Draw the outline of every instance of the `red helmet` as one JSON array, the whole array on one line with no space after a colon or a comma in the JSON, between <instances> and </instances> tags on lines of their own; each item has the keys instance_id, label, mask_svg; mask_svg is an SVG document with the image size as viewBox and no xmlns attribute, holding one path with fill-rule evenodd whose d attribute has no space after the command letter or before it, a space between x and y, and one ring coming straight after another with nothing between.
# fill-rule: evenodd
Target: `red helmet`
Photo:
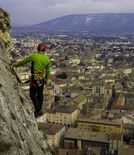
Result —
<instances>
[{"instance_id":1,"label":"red helmet","mask_svg":"<svg viewBox=\"0 0 134 155\"><path fill-rule=\"evenodd\" d=\"M37 48L38 51L44 51L48 48L47 47L44 43L40 43Z\"/></svg>"}]
</instances>

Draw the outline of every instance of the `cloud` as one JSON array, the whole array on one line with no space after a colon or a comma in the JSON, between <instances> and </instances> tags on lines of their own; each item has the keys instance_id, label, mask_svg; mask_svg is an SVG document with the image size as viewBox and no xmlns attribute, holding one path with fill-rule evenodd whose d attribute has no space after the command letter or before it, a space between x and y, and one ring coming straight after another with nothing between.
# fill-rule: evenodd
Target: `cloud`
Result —
<instances>
[{"instance_id":1,"label":"cloud","mask_svg":"<svg viewBox=\"0 0 134 155\"><path fill-rule=\"evenodd\" d=\"M0 6L4 8L10 13L12 22L14 23L30 25L37 23L38 23L51 19L62 16L71 14L90 13L99 13L126 12L134 12L133 5L134 7L134 1L132 0L0 0Z\"/></svg>"}]
</instances>

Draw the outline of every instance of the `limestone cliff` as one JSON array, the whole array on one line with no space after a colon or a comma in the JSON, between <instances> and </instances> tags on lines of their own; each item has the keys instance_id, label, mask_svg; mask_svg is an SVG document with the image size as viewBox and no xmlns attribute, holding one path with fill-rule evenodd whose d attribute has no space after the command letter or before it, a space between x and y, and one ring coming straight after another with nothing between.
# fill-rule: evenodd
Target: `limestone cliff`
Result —
<instances>
[{"instance_id":1,"label":"limestone cliff","mask_svg":"<svg viewBox=\"0 0 134 155\"><path fill-rule=\"evenodd\" d=\"M11 47L10 37L8 32L10 28L10 24L9 15L2 9L0 9L0 155L51 155L50 150L45 140L40 136L36 121L30 106L29 107L28 101L20 86L18 84L16 78L12 73L9 66L10 62L10 61L6 55L6 53Z\"/></svg>"}]
</instances>

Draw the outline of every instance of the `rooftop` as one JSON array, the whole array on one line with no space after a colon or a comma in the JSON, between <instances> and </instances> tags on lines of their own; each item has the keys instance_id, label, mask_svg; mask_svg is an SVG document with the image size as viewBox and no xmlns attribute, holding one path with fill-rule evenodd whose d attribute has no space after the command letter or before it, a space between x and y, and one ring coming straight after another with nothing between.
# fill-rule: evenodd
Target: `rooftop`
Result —
<instances>
[{"instance_id":1,"label":"rooftop","mask_svg":"<svg viewBox=\"0 0 134 155\"><path fill-rule=\"evenodd\" d=\"M38 123L38 127L40 131L41 129L45 135L54 135L61 130L63 130L61 129L65 126L64 125L58 124L44 123Z\"/></svg>"},{"instance_id":2,"label":"rooftop","mask_svg":"<svg viewBox=\"0 0 134 155\"><path fill-rule=\"evenodd\" d=\"M95 120L94 118L94 120L90 118L86 117L82 117L78 118L78 121L76 122L92 123L93 124L101 124L115 126L121 126L122 124L122 122L120 121L111 120L113 121L110 120L110 121L106 119L99 119Z\"/></svg>"},{"instance_id":3,"label":"rooftop","mask_svg":"<svg viewBox=\"0 0 134 155\"><path fill-rule=\"evenodd\" d=\"M84 155L86 153L84 151L75 149L59 149L59 155Z\"/></svg>"},{"instance_id":4,"label":"rooftop","mask_svg":"<svg viewBox=\"0 0 134 155\"><path fill-rule=\"evenodd\" d=\"M134 148L127 148L129 149L125 149L119 150L119 151L118 155L133 155L134 153Z\"/></svg>"},{"instance_id":5,"label":"rooftop","mask_svg":"<svg viewBox=\"0 0 134 155\"><path fill-rule=\"evenodd\" d=\"M57 113L55 112L60 113L67 113L71 114L72 113L76 110L77 110L77 106L67 106L63 105L59 105L57 106L56 106L52 109L47 109L47 112L50 113Z\"/></svg>"},{"instance_id":6,"label":"rooftop","mask_svg":"<svg viewBox=\"0 0 134 155\"><path fill-rule=\"evenodd\" d=\"M117 109L127 110L131 110L134 109L134 104L133 103L134 99L133 94L130 94L126 95L123 93L117 93L115 99L114 99L112 104L112 108Z\"/></svg>"},{"instance_id":7,"label":"rooftop","mask_svg":"<svg viewBox=\"0 0 134 155\"><path fill-rule=\"evenodd\" d=\"M79 104L80 103L87 98L83 95L81 95L73 99L74 102Z\"/></svg>"},{"instance_id":8,"label":"rooftop","mask_svg":"<svg viewBox=\"0 0 134 155\"><path fill-rule=\"evenodd\" d=\"M69 128L66 133L65 138L66 139L77 139L84 140L93 141L105 143L109 143L108 137L106 133L94 132L89 131L89 130L77 128Z\"/></svg>"}]
</instances>

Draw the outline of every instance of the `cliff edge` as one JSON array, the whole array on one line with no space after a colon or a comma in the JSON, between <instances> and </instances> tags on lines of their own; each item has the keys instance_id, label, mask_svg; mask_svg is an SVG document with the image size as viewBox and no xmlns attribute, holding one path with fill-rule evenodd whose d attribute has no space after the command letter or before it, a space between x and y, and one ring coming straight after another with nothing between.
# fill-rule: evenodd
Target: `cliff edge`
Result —
<instances>
[{"instance_id":1,"label":"cliff edge","mask_svg":"<svg viewBox=\"0 0 134 155\"><path fill-rule=\"evenodd\" d=\"M10 62L6 54L6 52L10 51L11 47L11 43L9 33L8 34L10 27L10 21L8 13L1 8L0 9L0 155L51 155L49 147L47 143L43 137L41 137L37 126L37 123L27 99L21 88L18 84L16 78L12 73L9 66Z\"/></svg>"}]
</instances>

